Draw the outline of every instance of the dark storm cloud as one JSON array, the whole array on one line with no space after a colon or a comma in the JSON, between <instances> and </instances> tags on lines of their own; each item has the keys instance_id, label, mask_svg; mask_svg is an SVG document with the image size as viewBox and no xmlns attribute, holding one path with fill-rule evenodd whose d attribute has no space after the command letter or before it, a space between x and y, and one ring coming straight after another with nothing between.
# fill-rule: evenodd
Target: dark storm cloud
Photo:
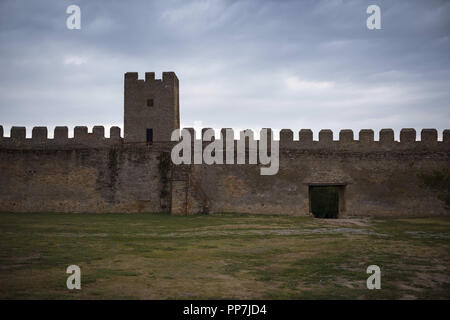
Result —
<instances>
[{"instance_id":1,"label":"dark storm cloud","mask_svg":"<svg viewBox=\"0 0 450 320\"><path fill-rule=\"evenodd\" d=\"M123 107L123 72L138 71L142 77L144 71L175 71L180 79L182 125L199 125L216 127L253 128L265 127L298 129L308 127L316 131L321 128L335 128L335 138L339 128L368 128L435 127L441 130L449 126L450 114L450 2L443 1L153 1L1 1L0 7L0 119L7 132L10 125L49 125L122 125ZM366 8L370 3L381 6L382 31L366 29ZM67 30L66 25L66 7L74 3L81 7L82 19L81 30Z\"/></svg>"}]
</instances>

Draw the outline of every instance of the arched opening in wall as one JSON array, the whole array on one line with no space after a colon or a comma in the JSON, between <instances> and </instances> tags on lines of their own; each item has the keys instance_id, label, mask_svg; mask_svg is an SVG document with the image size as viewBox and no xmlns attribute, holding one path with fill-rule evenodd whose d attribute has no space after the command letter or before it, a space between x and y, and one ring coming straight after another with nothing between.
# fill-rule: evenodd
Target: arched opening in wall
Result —
<instances>
[{"instance_id":1,"label":"arched opening in wall","mask_svg":"<svg viewBox=\"0 0 450 320\"><path fill-rule=\"evenodd\" d=\"M323 184L317 185L311 184L313 185L309 185L309 196L310 212L314 217L319 218L339 218L342 214L345 208L345 202L344 195L345 185L341 184Z\"/></svg>"}]
</instances>

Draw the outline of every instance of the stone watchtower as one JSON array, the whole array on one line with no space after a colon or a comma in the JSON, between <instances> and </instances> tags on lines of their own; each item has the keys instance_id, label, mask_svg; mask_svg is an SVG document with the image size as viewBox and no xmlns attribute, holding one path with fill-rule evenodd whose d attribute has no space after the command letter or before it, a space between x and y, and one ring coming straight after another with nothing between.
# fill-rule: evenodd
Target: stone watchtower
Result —
<instances>
[{"instance_id":1,"label":"stone watchtower","mask_svg":"<svg viewBox=\"0 0 450 320\"><path fill-rule=\"evenodd\" d=\"M162 79L155 79L155 72L149 72L145 73L145 80L138 80L138 72L128 72L125 74L124 87L124 139L125 143L170 141L172 131L180 128L179 101L179 82L177 77L174 72L163 72Z\"/></svg>"}]
</instances>

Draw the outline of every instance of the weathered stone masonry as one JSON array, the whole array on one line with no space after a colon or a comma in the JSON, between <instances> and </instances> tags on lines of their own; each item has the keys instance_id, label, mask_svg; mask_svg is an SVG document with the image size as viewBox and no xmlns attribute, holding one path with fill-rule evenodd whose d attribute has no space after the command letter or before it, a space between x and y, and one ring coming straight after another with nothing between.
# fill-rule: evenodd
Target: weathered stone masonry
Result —
<instances>
[{"instance_id":1,"label":"weathered stone masonry","mask_svg":"<svg viewBox=\"0 0 450 320\"><path fill-rule=\"evenodd\" d=\"M21 212L154 212L169 211L174 214L233 212L269 214L310 215L309 188L315 185L339 185L342 190L339 217L372 215L403 216L450 214L443 202L438 199L436 193L422 185L418 173L450 169L450 130L443 131L443 141L438 141L436 129L425 129L420 132L421 141L416 141L416 132L412 129L402 129L399 141L394 141L394 132L389 129L381 130L379 141L374 141L374 131L362 129L356 141L352 130L341 130L338 141L334 141L331 130L320 130L318 141L313 141L311 130L300 130L299 140L293 140L292 130L280 131L280 170L276 176L260 176L259 165L161 165L161 160L169 154L174 143L169 141L172 130L179 128L178 80L174 73L163 73L163 80L155 80L153 73L146 73L146 80L138 80L137 73L126 73L125 78L125 137L121 138L119 127L111 127L110 138L104 138L104 127L96 126L91 134L86 127L75 127L73 138L68 138L68 128L56 127L53 139L48 139L46 127L34 127L31 139L26 139L24 127L12 127L10 137L5 137L0 126L0 211ZM152 141L146 142L148 129L152 129Z\"/></svg>"}]
</instances>

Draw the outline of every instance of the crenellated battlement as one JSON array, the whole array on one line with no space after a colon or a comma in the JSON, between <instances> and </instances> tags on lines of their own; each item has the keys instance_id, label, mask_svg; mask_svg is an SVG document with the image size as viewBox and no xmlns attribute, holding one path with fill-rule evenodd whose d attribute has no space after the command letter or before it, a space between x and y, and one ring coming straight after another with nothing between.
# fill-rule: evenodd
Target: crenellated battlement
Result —
<instances>
[{"instance_id":1,"label":"crenellated battlement","mask_svg":"<svg viewBox=\"0 0 450 320\"><path fill-rule=\"evenodd\" d=\"M176 81L178 84L178 80L174 72L162 72L162 79L156 79L155 76L155 72L145 72L145 74L144 79L139 79L139 75L138 72L128 72L124 74L125 85L130 84L151 84L149 85L157 84L174 85L172 84Z\"/></svg>"},{"instance_id":2,"label":"crenellated battlement","mask_svg":"<svg viewBox=\"0 0 450 320\"><path fill-rule=\"evenodd\" d=\"M0 148L25 148L29 149L34 147L38 148L53 147L53 148L70 146L74 147L78 146L99 148L122 144L124 139L121 136L121 128L114 126L110 128L110 138L105 138L105 130L103 126L94 126L92 132L88 132L88 128L85 126L76 126L74 129L74 136L69 139L69 130L67 126L55 126L53 139L48 138L48 131L47 127L33 127L31 138L26 138L26 127L12 127L10 133L10 137L4 137L3 126L0 126Z\"/></svg>"},{"instance_id":3,"label":"crenellated battlement","mask_svg":"<svg viewBox=\"0 0 450 320\"><path fill-rule=\"evenodd\" d=\"M416 140L416 129L406 128L400 130L399 141L394 140L394 129L382 129L379 133L379 139L375 141L375 134L373 130L369 129L361 129L356 140L353 130L347 129L340 130L338 140L334 140L332 130L326 129L320 130L318 134L318 140L314 140L312 130L308 129L300 129L298 139L294 139L294 135L292 129L280 129L279 140L280 149L320 149L362 151L379 150L388 150L421 149L425 148L437 150L441 149L446 150L450 150L450 130L444 130L442 135L443 137L442 141L438 140L438 133L436 129L422 129L420 133L420 140ZM251 129L241 130L237 136L233 129L227 128L221 129L220 134L208 135L205 139L205 132L210 128L205 128L201 130L201 136L204 144L208 144L213 141L217 142L232 137L235 144L242 139L258 141L254 139L254 134ZM194 128L183 128L190 132L191 137L196 137L196 133ZM268 137L272 136L272 130L268 128Z\"/></svg>"},{"instance_id":4,"label":"crenellated battlement","mask_svg":"<svg viewBox=\"0 0 450 320\"><path fill-rule=\"evenodd\" d=\"M382 129L379 133L379 139L375 141L373 129L361 129L356 140L353 130L345 129L339 131L338 140L334 140L332 130L326 129L319 130L318 140L314 140L312 129L300 129L297 140L294 136L292 129L281 129L279 136L279 145L281 149L328 149L333 150L337 149L357 151L359 148L363 151L383 149L383 150L424 149L422 148L450 150L450 129L445 129L442 134L442 141L438 140L438 131L434 129L422 129L420 133L420 140L416 140L416 129L407 128L400 130L399 141L394 139L394 129ZM23 147L66 146L103 147L122 144L121 129L116 126L110 127L110 138L105 138L105 127L95 125L90 133L87 126L77 126L73 129L74 134L73 138L69 138L69 129L65 126L57 126L54 130L54 139L48 138L48 129L44 127L33 127L31 138L26 138L26 127L11 127L10 137L5 137L3 127L0 125L0 147L11 147L18 148ZM232 138L235 144L244 138L248 147L250 141L255 141L257 145L260 141L254 138L254 132L250 129L243 130L236 134L232 128L222 128L219 136L218 134L204 136L209 128L203 128L200 133L204 144L208 144L214 141L218 142ZM194 128L185 128L196 141L196 133ZM272 130L267 127L268 139L273 136ZM174 143L168 142L157 142L158 145L165 144L169 147Z\"/></svg>"}]
</instances>

